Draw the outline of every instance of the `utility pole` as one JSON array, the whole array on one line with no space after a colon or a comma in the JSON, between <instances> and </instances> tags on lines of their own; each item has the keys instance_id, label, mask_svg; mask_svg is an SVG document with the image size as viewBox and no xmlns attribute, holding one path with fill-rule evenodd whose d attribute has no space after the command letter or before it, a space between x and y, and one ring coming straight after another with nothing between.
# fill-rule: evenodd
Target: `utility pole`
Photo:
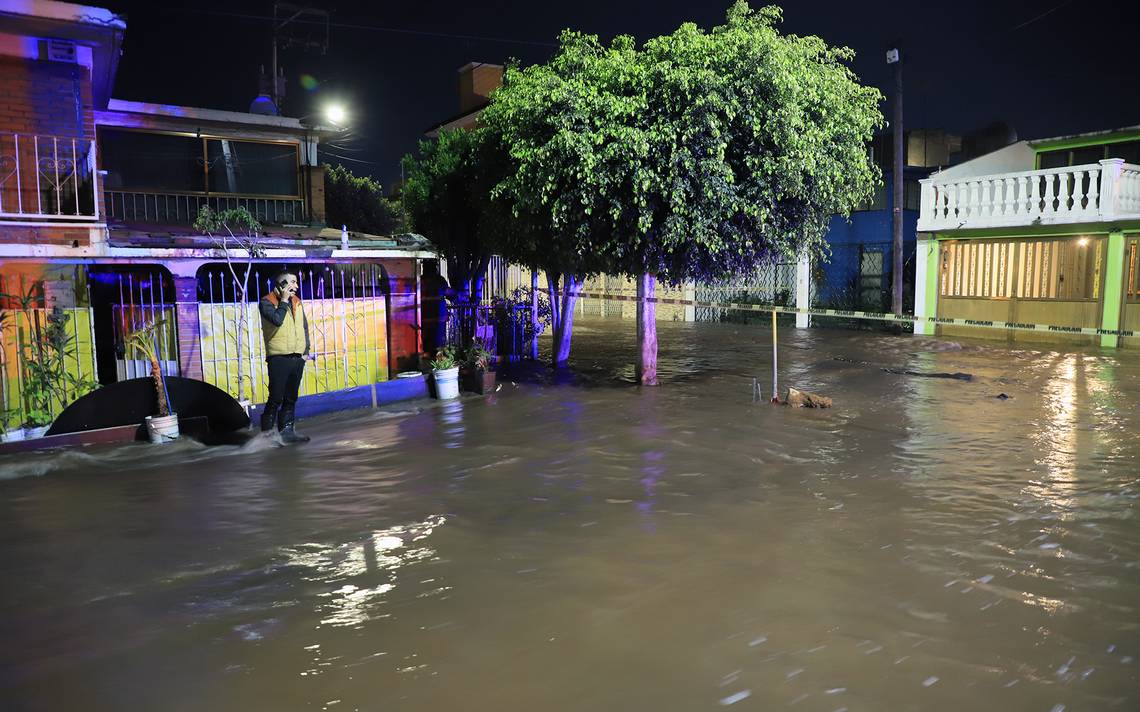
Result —
<instances>
[{"instance_id":1,"label":"utility pole","mask_svg":"<svg viewBox=\"0 0 1140 712\"><path fill-rule=\"evenodd\" d=\"M893 181L892 220L893 245L892 286L892 310L894 314L901 315L903 311L903 271L904 267L903 240L904 176L904 154L902 67L899 49L897 47L887 51L887 64L894 64L895 96L893 122L893 142L894 150L892 176Z\"/></svg>"},{"instance_id":2,"label":"utility pole","mask_svg":"<svg viewBox=\"0 0 1140 712\"><path fill-rule=\"evenodd\" d=\"M271 98L279 116L282 114L280 103L285 94L285 84L283 73L278 65L278 57L279 45L284 48L299 46L306 50L318 51L322 54L326 54L329 44L329 12L311 7L304 7L284 2L276 2L274 6L272 25ZM309 25L308 32L302 31L301 25Z\"/></svg>"}]
</instances>

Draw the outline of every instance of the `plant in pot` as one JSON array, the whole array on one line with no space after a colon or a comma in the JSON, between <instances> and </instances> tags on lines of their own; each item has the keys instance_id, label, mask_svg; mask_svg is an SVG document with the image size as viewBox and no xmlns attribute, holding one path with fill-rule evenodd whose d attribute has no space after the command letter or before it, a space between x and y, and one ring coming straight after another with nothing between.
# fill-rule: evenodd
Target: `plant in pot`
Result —
<instances>
[{"instance_id":1,"label":"plant in pot","mask_svg":"<svg viewBox=\"0 0 1140 712\"><path fill-rule=\"evenodd\" d=\"M466 389L481 394L493 392L496 381L496 374L491 368L495 356L487 349L481 339L475 338L466 352L462 371Z\"/></svg>"},{"instance_id":2,"label":"plant in pot","mask_svg":"<svg viewBox=\"0 0 1140 712\"><path fill-rule=\"evenodd\" d=\"M17 328L17 335L20 372L22 377L21 394L24 439L40 438L44 435L60 410L72 400L96 388L97 384L79 372L74 371L68 366L78 361L74 336L68 334L67 325L70 317L63 309L41 310L34 306L35 298L29 293L28 297L21 299L24 328Z\"/></svg>"},{"instance_id":3,"label":"plant in pot","mask_svg":"<svg viewBox=\"0 0 1140 712\"><path fill-rule=\"evenodd\" d=\"M447 346L439 349L431 362L431 366L436 389L436 397L441 400L458 398L459 394L457 354L454 346Z\"/></svg>"},{"instance_id":4,"label":"plant in pot","mask_svg":"<svg viewBox=\"0 0 1140 712\"><path fill-rule=\"evenodd\" d=\"M138 327L130 334L126 341L126 348L139 351L149 362L156 395L158 414L145 417L145 423L150 441L156 444L168 442L180 438L178 415L172 411L163 373L159 362L156 335L166 322L162 318L149 324Z\"/></svg>"}]
</instances>

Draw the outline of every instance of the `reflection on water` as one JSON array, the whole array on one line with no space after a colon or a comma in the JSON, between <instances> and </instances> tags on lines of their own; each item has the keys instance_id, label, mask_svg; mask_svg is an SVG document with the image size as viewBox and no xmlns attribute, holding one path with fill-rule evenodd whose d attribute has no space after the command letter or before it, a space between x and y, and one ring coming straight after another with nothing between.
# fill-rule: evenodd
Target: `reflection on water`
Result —
<instances>
[{"instance_id":1,"label":"reflection on water","mask_svg":"<svg viewBox=\"0 0 1140 712\"><path fill-rule=\"evenodd\" d=\"M416 546L446 521L441 514L411 525L399 525L368 533L360 544L351 543L335 546L309 544L281 550L287 565L300 568L299 577L304 580L339 587L317 595L323 600L316 606L321 625L342 626L360 626L372 618L380 615L384 596L396 587L401 568L431 559L436 552L424 545ZM447 587L440 587L435 592L443 592Z\"/></svg>"},{"instance_id":2,"label":"reflection on water","mask_svg":"<svg viewBox=\"0 0 1140 712\"><path fill-rule=\"evenodd\" d=\"M781 382L836 399L832 411L793 410L752 402L752 378L768 384L770 357L763 327L661 323L658 390L632 385L633 324L587 321L575 326L576 379L523 383L504 375L499 394L343 414L306 422L311 444L281 449L258 439L246 447L146 446L27 456L0 461L0 694L5 710L369 710L796 709L801 710L1134 709L1140 630L1140 531L1136 526L1140 354L1094 350L1062 352L819 330L781 334ZM957 371L973 374L971 382L932 377Z\"/></svg>"}]
</instances>

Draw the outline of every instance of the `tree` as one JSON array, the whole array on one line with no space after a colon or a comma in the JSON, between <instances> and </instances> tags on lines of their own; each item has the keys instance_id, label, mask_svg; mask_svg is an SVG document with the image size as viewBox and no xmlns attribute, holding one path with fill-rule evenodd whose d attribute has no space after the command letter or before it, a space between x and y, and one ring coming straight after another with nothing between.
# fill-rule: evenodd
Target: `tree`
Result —
<instances>
[{"instance_id":1,"label":"tree","mask_svg":"<svg viewBox=\"0 0 1140 712\"><path fill-rule=\"evenodd\" d=\"M238 365L237 401L246 401L246 366L244 354L245 341L248 330L248 297L249 283L254 259L265 257L265 250L261 243L261 223L244 207L217 212L203 205L194 223L195 228L210 236L226 263L237 296L236 325L236 357Z\"/></svg>"},{"instance_id":2,"label":"tree","mask_svg":"<svg viewBox=\"0 0 1140 712\"><path fill-rule=\"evenodd\" d=\"M568 283L597 272L622 273L638 279L642 295L649 296L656 281L674 284L746 273L759 264L798 254L826 252L824 237L831 214L847 214L869 195L880 177L865 148L881 119L878 90L862 86L846 64L854 54L846 48L832 48L817 37L782 36L776 28L782 12L773 6L755 12L740 0L729 9L727 23L707 32L690 23L639 48L631 37L617 37L607 47L594 36L565 31L558 51L549 64L510 69L482 118L485 129L498 135L514 166L495 190L512 205L514 215L533 228L509 247L508 255L524 262L533 259L563 281L555 325L556 363L568 356L574 290ZM642 382L652 382L656 354L654 308L642 306L639 334Z\"/></svg>"},{"instance_id":3,"label":"tree","mask_svg":"<svg viewBox=\"0 0 1140 712\"><path fill-rule=\"evenodd\" d=\"M399 204L386 198L380 184L371 177L355 175L344 167L325 164L326 223L335 228L346 226L352 230L378 235L390 235L404 230L404 220Z\"/></svg>"},{"instance_id":4,"label":"tree","mask_svg":"<svg viewBox=\"0 0 1140 712\"><path fill-rule=\"evenodd\" d=\"M509 228L498 201L493 200L491 189L501 178L502 157L487 142L488 135L475 131L441 131L438 141L421 141L418 158L408 155L404 160L406 178L402 193L406 212L412 227L430 240L447 261L449 276L461 302L481 302L483 284L497 234Z\"/></svg>"}]
</instances>

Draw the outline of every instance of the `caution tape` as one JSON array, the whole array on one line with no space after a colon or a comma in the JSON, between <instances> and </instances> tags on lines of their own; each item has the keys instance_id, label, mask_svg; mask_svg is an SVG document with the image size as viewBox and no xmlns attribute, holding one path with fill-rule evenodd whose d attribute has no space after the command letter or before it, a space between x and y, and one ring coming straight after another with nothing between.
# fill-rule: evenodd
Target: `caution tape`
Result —
<instances>
[{"instance_id":1,"label":"caution tape","mask_svg":"<svg viewBox=\"0 0 1140 712\"><path fill-rule=\"evenodd\" d=\"M664 305L689 306L737 311L748 311L761 313L798 314L894 322L908 324L928 324L961 326L977 328L1068 334L1076 335L1133 337L1137 335L1134 330L1093 328L1029 323L941 317L921 317L867 311L828 309L803 309L776 305L729 302L711 302L673 298L663 298L651 297L643 301ZM583 291L573 293L577 297L589 299L640 302L637 296L620 295Z\"/></svg>"}]
</instances>

